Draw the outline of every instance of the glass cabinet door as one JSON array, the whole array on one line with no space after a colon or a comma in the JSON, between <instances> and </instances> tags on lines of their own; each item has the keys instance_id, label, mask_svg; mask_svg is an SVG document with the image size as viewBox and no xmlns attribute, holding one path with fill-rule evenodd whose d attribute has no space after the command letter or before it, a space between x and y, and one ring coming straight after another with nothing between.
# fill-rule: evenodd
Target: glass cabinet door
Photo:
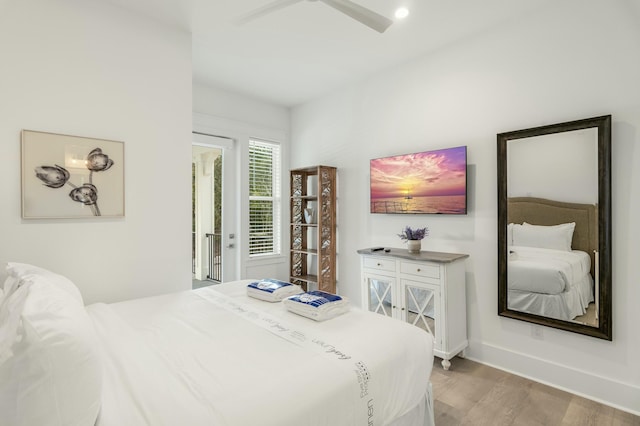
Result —
<instances>
[{"instance_id":1,"label":"glass cabinet door","mask_svg":"<svg viewBox=\"0 0 640 426\"><path fill-rule=\"evenodd\" d=\"M439 313L438 294L438 289L429 287L413 285L403 280L402 290L403 288L404 307L402 312L403 320L409 323L425 330L432 334L436 338L438 333L436 325L436 319Z\"/></svg>"},{"instance_id":2,"label":"glass cabinet door","mask_svg":"<svg viewBox=\"0 0 640 426\"><path fill-rule=\"evenodd\" d=\"M387 316L393 316L392 286L393 282L391 279L385 279L371 276L367 277L368 287L368 301L367 305L369 310L373 312Z\"/></svg>"}]
</instances>

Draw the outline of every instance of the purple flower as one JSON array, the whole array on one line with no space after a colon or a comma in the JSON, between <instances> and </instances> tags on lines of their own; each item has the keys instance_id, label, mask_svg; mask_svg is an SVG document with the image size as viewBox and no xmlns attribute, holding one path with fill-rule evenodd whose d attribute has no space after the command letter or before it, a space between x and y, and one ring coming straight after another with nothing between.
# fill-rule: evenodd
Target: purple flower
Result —
<instances>
[{"instance_id":1,"label":"purple flower","mask_svg":"<svg viewBox=\"0 0 640 426\"><path fill-rule=\"evenodd\" d=\"M92 184L86 183L81 186L73 189L69 194L70 198L74 201L81 202L86 205L95 205L97 201L98 196L97 192L97 188Z\"/></svg>"},{"instance_id":2,"label":"purple flower","mask_svg":"<svg viewBox=\"0 0 640 426\"><path fill-rule=\"evenodd\" d=\"M402 233L397 235L403 240L421 240L428 236L428 227L413 229L407 225Z\"/></svg>"},{"instance_id":3,"label":"purple flower","mask_svg":"<svg viewBox=\"0 0 640 426\"><path fill-rule=\"evenodd\" d=\"M40 166L35 168L36 177L42 181L45 186L52 188L59 188L65 185L70 177L70 173L62 167L57 165L53 166Z\"/></svg>"},{"instance_id":4,"label":"purple flower","mask_svg":"<svg viewBox=\"0 0 640 426\"><path fill-rule=\"evenodd\" d=\"M115 162L105 154L103 154L101 148L95 148L88 154L87 161L87 168L90 170L95 172L108 170Z\"/></svg>"}]
</instances>

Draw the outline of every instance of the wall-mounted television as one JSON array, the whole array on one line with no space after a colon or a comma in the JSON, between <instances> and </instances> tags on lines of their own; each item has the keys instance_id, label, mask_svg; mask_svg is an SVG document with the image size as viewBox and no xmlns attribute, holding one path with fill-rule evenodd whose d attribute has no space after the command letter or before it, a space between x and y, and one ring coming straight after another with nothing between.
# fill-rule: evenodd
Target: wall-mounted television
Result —
<instances>
[{"instance_id":1,"label":"wall-mounted television","mask_svg":"<svg viewBox=\"0 0 640 426\"><path fill-rule=\"evenodd\" d=\"M444 214L463 215L467 213L467 163L466 146L449 148L374 159L370 160L370 213L403 214Z\"/></svg>"}]
</instances>

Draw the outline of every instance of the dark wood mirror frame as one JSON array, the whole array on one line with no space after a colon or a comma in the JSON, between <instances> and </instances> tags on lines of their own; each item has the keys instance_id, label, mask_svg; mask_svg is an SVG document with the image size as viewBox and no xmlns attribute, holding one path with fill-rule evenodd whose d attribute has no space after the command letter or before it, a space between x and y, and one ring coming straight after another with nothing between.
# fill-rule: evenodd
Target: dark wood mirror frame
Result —
<instances>
[{"instance_id":1,"label":"dark wood mirror frame","mask_svg":"<svg viewBox=\"0 0 640 426\"><path fill-rule=\"evenodd\" d=\"M611 231L611 115L603 116L497 134L498 243L498 315L612 341L612 304ZM508 201L507 182L507 143L512 140L585 129L597 128L598 200L597 216L598 220L598 237L599 265L598 269L600 289L599 294L599 319L597 327L568 321L560 320L509 309L507 302L507 270L508 256L507 227L508 223L507 208Z\"/></svg>"}]
</instances>

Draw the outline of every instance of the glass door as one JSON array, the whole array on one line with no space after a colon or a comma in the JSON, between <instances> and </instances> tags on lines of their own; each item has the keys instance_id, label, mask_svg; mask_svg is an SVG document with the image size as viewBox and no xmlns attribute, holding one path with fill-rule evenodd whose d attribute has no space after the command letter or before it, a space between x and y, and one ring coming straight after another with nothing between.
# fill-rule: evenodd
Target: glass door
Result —
<instances>
[{"instance_id":1,"label":"glass door","mask_svg":"<svg viewBox=\"0 0 640 426\"><path fill-rule=\"evenodd\" d=\"M402 280L403 296L403 320L427 331L433 335L437 342L440 334L437 327L436 318L438 318L440 306L438 302L439 298L439 287L432 288L423 284L413 284L409 281Z\"/></svg>"},{"instance_id":2,"label":"glass door","mask_svg":"<svg viewBox=\"0 0 640 426\"><path fill-rule=\"evenodd\" d=\"M394 306L393 299L393 288L394 280L390 278L378 277L370 275L366 277L368 290L367 305L369 310L375 313L387 316L393 316L393 310Z\"/></svg>"},{"instance_id":3,"label":"glass door","mask_svg":"<svg viewBox=\"0 0 640 426\"><path fill-rule=\"evenodd\" d=\"M192 264L193 286L195 288L236 279L235 268L235 222L234 215L225 212L234 205L233 175L228 165L233 141L229 139L195 133L192 145Z\"/></svg>"}]
</instances>

